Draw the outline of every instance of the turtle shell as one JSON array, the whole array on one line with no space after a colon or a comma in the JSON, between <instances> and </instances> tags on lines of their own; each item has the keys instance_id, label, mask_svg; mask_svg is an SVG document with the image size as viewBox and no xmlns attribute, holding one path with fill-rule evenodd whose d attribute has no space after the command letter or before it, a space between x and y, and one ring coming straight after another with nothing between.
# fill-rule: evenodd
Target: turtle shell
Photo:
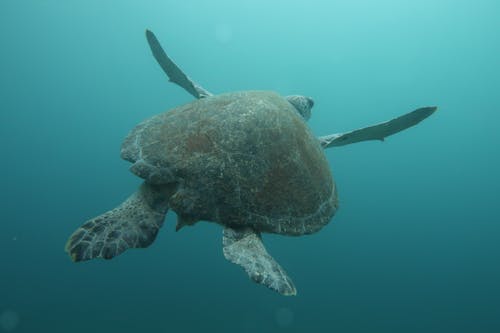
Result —
<instances>
[{"instance_id":1,"label":"turtle shell","mask_svg":"<svg viewBox=\"0 0 500 333\"><path fill-rule=\"evenodd\" d=\"M176 184L176 191L169 200L169 205L179 216L193 220L206 220L233 227L248 226L259 231L290 235L298 235L315 232L328 223L335 213L337 206L336 190L328 163L319 142L290 103L274 92L260 91L244 91L224 94L203 98L152 117L136 126L123 142L121 157L133 163L131 171L152 184Z\"/></svg>"}]
</instances>

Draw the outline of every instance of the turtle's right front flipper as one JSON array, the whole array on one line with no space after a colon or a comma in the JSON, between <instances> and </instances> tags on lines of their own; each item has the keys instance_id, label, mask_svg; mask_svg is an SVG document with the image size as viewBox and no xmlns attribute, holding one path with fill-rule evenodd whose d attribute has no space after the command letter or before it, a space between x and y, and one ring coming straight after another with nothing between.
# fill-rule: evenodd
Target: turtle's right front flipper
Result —
<instances>
[{"instance_id":1,"label":"turtle's right front flipper","mask_svg":"<svg viewBox=\"0 0 500 333\"><path fill-rule=\"evenodd\" d=\"M170 59L161 46L157 38L150 30L146 30L146 36L148 43L155 58L161 67L168 76L170 81L175 83L184 89L195 97L199 99L204 97L211 96L212 94L199 85L193 81Z\"/></svg>"},{"instance_id":2,"label":"turtle's right front flipper","mask_svg":"<svg viewBox=\"0 0 500 333\"><path fill-rule=\"evenodd\" d=\"M71 235L67 242L65 249L75 262L99 258L110 259L120 254L129 248L143 248L149 246L155 239L157 234L163 223L168 207L168 198L171 191L166 187L154 187L145 183L140 188L118 207L92 219L87 221Z\"/></svg>"},{"instance_id":3,"label":"turtle's right front flipper","mask_svg":"<svg viewBox=\"0 0 500 333\"><path fill-rule=\"evenodd\" d=\"M376 140L383 141L387 137L407 129L416 125L434 113L437 109L437 107L423 107L398 117L392 119L388 121L366 127L343 133L332 134L324 136L318 138L322 147L326 149L327 148L341 146L364 141Z\"/></svg>"},{"instance_id":4,"label":"turtle's right front flipper","mask_svg":"<svg viewBox=\"0 0 500 333\"><path fill-rule=\"evenodd\" d=\"M261 239L260 234L249 228L235 229L225 227L223 233L223 252L226 259L243 267L251 279L256 282L262 284L275 291L286 296L296 295L296 289L291 279L280 265L269 255L264 246Z\"/></svg>"}]
</instances>

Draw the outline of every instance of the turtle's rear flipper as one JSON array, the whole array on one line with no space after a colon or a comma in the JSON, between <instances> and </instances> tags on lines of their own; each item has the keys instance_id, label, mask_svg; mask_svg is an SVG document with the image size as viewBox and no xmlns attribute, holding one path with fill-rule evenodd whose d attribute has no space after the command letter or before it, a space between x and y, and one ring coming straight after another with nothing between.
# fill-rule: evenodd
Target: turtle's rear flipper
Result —
<instances>
[{"instance_id":1,"label":"turtle's rear flipper","mask_svg":"<svg viewBox=\"0 0 500 333\"><path fill-rule=\"evenodd\" d=\"M195 97L199 99L204 97L211 96L212 94L200 86L189 78L167 55L161 46L155 35L150 31L146 29L146 36L148 43L155 58L163 70L168 76L170 81L175 83L186 90Z\"/></svg>"},{"instance_id":2,"label":"turtle's rear flipper","mask_svg":"<svg viewBox=\"0 0 500 333\"><path fill-rule=\"evenodd\" d=\"M296 295L296 289L291 279L284 270L267 252L262 242L260 235L250 228L234 229L226 227L223 232L223 252L226 259L243 267L251 279L256 282L262 284L275 291L283 295Z\"/></svg>"},{"instance_id":3,"label":"turtle's rear flipper","mask_svg":"<svg viewBox=\"0 0 500 333\"><path fill-rule=\"evenodd\" d=\"M118 207L86 222L71 235L67 242L65 249L75 262L99 258L110 259L120 254L129 248L143 248L149 246L154 240L164 220L165 215L168 209L166 196L163 191L158 191L144 183L140 188Z\"/></svg>"}]
</instances>

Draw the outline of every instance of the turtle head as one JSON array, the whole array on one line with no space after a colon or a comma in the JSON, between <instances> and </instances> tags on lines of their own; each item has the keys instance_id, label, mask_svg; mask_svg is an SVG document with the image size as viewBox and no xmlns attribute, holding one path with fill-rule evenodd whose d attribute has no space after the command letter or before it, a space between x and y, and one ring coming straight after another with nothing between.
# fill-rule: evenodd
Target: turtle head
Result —
<instances>
[{"instance_id":1,"label":"turtle head","mask_svg":"<svg viewBox=\"0 0 500 333\"><path fill-rule=\"evenodd\" d=\"M293 105L294 107L304 119L305 121L309 120L309 119L311 115L311 110L314 105L314 101L309 97L298 95L291 95L285 97L287 101Z\"/></svg>"}]
</instances>

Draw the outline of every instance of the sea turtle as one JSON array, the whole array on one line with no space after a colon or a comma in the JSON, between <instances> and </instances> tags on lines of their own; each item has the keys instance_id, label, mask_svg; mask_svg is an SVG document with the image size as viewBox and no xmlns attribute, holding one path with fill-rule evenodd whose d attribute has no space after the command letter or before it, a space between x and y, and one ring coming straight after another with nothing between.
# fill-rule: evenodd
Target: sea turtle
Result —
<instances>
[{"instance_id":1,"label":"sea turtle","mask_svg":"<svg viewBox=\"0 0 500 333\"><path fill-rule=\"evenodd\" d=\"M176 231L186 225L192 225L201 220L215 222L223 226L223 252L226 259L243 267L252 279L284 295L296 295L296 288L284 270L267 252L262 242L261 233L271 233L296 236L317 232L332 219L337 209L337 191L323 149L368 140L379 140L412 126L429 116L435 111L435 107L422 108L384 123L345 133L315 138L306 124L314 104L311 98L296 95L284 97L272 91L245 91L213 95L185 75L165 53L153 33L146 30L146 37L154 56L170 79L196 97L195 101L150 118L137 125L124 140L121 150L121 157L132 162L131 171L145 180L138 190L119 206L86 222L71 235L66 245L66 250L75 262L97 258L110 259L129 248L145 248L153 242L170 208L177 214Z\"/></svg>"}]
</instances>

